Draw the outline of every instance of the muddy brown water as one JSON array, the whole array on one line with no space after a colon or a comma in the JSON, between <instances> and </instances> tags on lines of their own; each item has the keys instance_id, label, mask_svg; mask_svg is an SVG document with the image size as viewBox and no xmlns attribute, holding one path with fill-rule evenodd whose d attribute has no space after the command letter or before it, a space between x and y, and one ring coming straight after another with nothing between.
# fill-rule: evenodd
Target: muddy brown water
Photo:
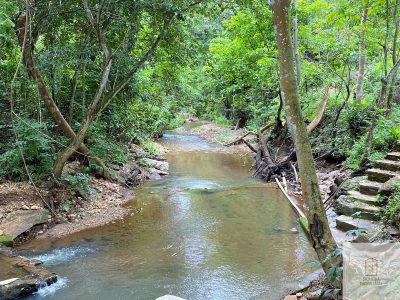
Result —
<instances>
[{"instance_id":1,"label":"muddy brown water","mask_svg":"<svg viewBox=\"0 0 400 300\"><path fill-rule=\"evenodd\" d=\"M170 175L158 181L149 182L136 191L136 198L127 206L143 208L139 213L112 224L80 232L59 240L34 241L23 246L19 251L26 256L43 260L48 269L57 273L61 279L58 284L43 289L28 299L153 299L166 294L173 294L188 299L278 299L290 289L294 289L306 283L311 270L303 264L316 258L303 232L291 233L290 229L297 226L296 216L283 196L275 186L262 183L256 179L250 177L250 158L221 152L218 146L212 145L197 137L185 134L178 130L165 135L162 141L171 151L166 155L170 166Z\"/></svg>"}]
</instances>

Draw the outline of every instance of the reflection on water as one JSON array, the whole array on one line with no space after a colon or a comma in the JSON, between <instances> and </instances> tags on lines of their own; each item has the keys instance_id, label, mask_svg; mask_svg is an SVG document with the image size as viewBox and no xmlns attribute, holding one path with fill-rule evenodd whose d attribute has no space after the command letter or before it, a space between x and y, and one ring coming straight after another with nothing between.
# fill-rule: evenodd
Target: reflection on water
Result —
<instances>
[{"instance_id":1,"label":"reflection on water","mask_svg":"<svg viewBox=\"0 0 400 300\"><path fill-rule=\"evenodd\" d=\"M303 263L316 257L303 233L293 234L289 230L296 225L296 218L289 205L276 188L249 177L249 159L230 154L203 150L214 148L198 137L170 134L165 137L165 144L174 149L167 156L171 169L171 175L159 181L147 183L143 188L136 190L137 196L129 205L144 208L140 213L113 224L81 232L61 240L35 241L25 246L26 249L38 249L39 253L30 255L43 259L48 267L68 281L61 288L48 294L40 293L30 298L40 299L154 299L165 294L172 294L188 299L279 299L289 287L297 287L307 274Z\"/></svg>"}]
</instances>

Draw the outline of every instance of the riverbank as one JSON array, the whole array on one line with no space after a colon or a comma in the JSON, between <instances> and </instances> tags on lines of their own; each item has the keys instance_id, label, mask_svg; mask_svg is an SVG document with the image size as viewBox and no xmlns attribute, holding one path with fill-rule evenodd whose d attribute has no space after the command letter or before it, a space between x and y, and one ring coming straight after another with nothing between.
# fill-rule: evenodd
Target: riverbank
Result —
<instances>
[{"instance_id":1,"label":"riverbank","mask_svg":"<svg viewBox=\"0 0 400 300\"><path fill-rule=\"evenodd\" d=\"M135 197L133 187L139 185L145 180L159 179L164 175L168 174L168 163L160 167L157 161L163 163L165 154L167 150L157 143L152 144L157 150L157 154L153 154L149 160L139 163L143 158L145 151L135 144L130 146L129 161L122 166L112 165L111 169L114 179L108 180L89 175L86 190L90 191L83 195L80 191L69 188L64 185L55 185L52 180L44 180L34 185L27 182L6 182L0 183L0 235L11 236L17 245L33 239L60 238L86 229L100 226L121 219L128 214L135 214L136 212L123 206ZM220 145L217 151L242 155L249 155L253 153L246 145L236 144L229 147L223 145L243 135L244 130L233 130L211 123L200 123L187 120L188 133L198 136L214 144ZM65 168L68 175L77 175L82 167L76 162L71 162Z\"/></svg>"},{"instance_id":2,"label":"riverbank","mask_svg":"<svg viewBox=\"0 0 400 300\"><path fill-rule=\"evenodd\" d=\"M98 178L94 175L83 176L81 172L82 166L76 162L69 163L66 167L66 176L76 178L78 187L74 188L53 180L43 180L34 184L26 182L0 182L0 236L6 236L8 241L11 237L17 245L35 238L41 239L46 238L59 238L82 230L99 226L121 219L128 214L137 213L123 206L134 198L133 187L140 185L143 181L151 179L158 179L168 174L168 163L164 162L162 147L154 143L154 147L159 147L158 155L152 155L151 159L142 154L146 152L137 145L131 145L128 162L121 166L115 165L109 166L112 174L111 179Z\"/></svg>"}]
</instances>

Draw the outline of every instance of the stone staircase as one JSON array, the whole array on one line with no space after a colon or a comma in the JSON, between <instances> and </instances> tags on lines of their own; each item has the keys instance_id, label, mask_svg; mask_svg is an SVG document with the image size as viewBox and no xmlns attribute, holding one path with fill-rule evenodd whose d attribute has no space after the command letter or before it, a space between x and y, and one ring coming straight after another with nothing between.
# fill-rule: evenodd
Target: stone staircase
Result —
<instances>
[{"instance_id":1,"label":"stone staircase","mask_svg":"<svg viewBox=\"0 0 400 300\"><path fill-rule=\"evenodd\" d=\"M388 182L400 178L400 152L391 152L386 155L384 159L375 161L374 163L374 167L366 171L367 175L366 179L361 181L358 186L358 190L351 190L345 195L341 195L334 204L335 211L340 215L336 220L336 228L342 231L346 231L361 228L366 228L367 230L376 225L380 218L380 210L381 204L378 196L381 194L387 194L387 190Z\"/></svg>"}]
</instances>

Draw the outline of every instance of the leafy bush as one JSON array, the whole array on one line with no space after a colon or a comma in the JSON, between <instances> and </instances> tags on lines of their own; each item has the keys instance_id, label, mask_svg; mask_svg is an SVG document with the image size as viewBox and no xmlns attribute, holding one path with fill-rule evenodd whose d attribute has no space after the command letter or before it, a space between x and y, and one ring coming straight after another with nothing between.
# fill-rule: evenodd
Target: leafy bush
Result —
<instances>
[{"instance_id":1,"label":"leafy bush","mask_svg":"<svg viewBox=\"0 0 400 300\"><path fill-rule=\"evenodd\" d=\"M70 188L79 192L79 193L83 198L87 200L89 199L89 195L94 193L95 191L94 190L90 188L90 180L88 174L78 173L77 174L71 175L65 175L62 177L62 181Z\"/></svg>"},{"instance_id":2,"label":"leafy bush","mask_svg":"<svg viewBox=\"0 0 400 300\"><path fill-rule=\"evenodd\" d=\"M43 132L47 132L48 127L46 123L40 123L32 119L21 119L15 123L18 140L12 140L6 147L6 151L0 155L0 176L8 179L21 180L26 179L27 176L23 159L24 158L28 169L34 180L52 172L53 165L55 158L55 150L53 146L53 141L48 138Z\"/></svg>"},{"instance_id":3,"label":"leafy bush","mask_svg":"<svg viewBox=\"0 0 400 300\"><path fill-rule=\"evenodd\" d=\"M372 161L384 158L385 153L393 149L395 145L399 143L400 137L400 126L399 122L400 118L400 109L398 105L394 105L392 112L389 118L380 115L374 134L372 142L371 153L369 160ZM363 135L354 144L354 139L350 141L347 147L346 155L348 155L347 166L353 169L357 169L364 152L366 137L369 131L365 131ZM357 117L349 118L356 122L350 126L354 126L354 131L356 131L357 125L360 132L363 130L365 121L362 121L360 115ZM367 115L361 114L361 116L364 115L364 118L367 119Z\"/></svg>"},{"instance_id":4,"label":"leafy bush","mask_svg":"<svg viewBox=\"0 0 400 300\"><path fill-rule=\"evenodd\" d=\"M400 185L399 185L395 187L395 190L393 194L388 198L388 202L386 206L383 210L384 219L386 222L399 225L400 221L399 219L400 211Z\"/></svg>"}]
</instances>

